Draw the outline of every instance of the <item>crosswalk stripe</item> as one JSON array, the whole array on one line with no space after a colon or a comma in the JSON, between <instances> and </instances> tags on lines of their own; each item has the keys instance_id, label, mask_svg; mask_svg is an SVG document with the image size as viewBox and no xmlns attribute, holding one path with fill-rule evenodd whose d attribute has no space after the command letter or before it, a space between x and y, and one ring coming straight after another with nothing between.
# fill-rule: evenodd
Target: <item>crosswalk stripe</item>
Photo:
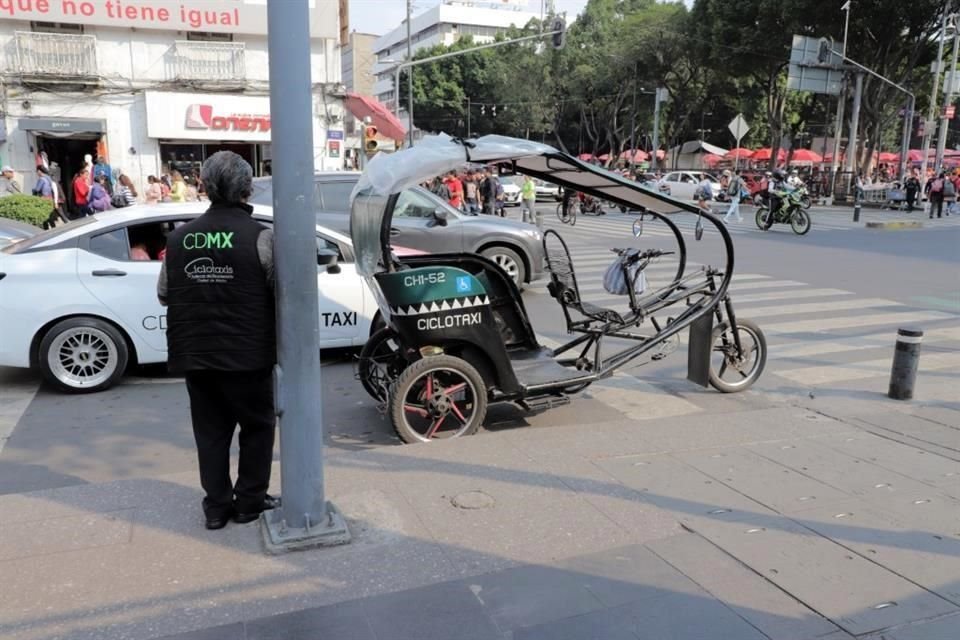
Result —
<instances>
[{"instance_id":1,"label":"crosswalk stripe","mask_svg":"<svg viewBox=\"0 0 960 640\"><path fill-rule=\"evenodd\" d=\"M764 331L772 333L792 333L811 332L816 333L830 330L875 325L922 322L950 319L957 317L950 314L938 312L901 312L895 313L871 315L867 314L861 314L854 316L846 316L769 324L764 326Z\"/></svg>"},{"instance_id":2,"label":"crosswalk stripe","mask_svg":"<svg viewBox=\"0 0 960 640\"><path fill-rule=\"evenodd\" d=\"M891 364L891 357L839 365L830 365L775 371L776 375L804 384L813 385L849 381L874 377L884 375L889 375ZM960 353L936 353L926 355L920 359L920 372L960 367Z\"/></svg>"},{"instance_id":3,"label":"crosswalk stripe","mask_svg":"<svg viewBox=\"0 0 960 640\"><path fill-rule=\"evenodd\" d=\"M853 293L848 291L838 289L826 288L797 290L743 295L737 295L736 291L731 291L731 296L735 304L739 303L782 300L785 299L796 299L833 296L842 295L853 295Z\"/></svg>"},{"instance_id":4,"label":"crosswalk stripe","mask_svg":"<svg viewBox=\"0 0 960 640\"><path fill-rule=\"evenodd\" d=\"M785 316L805 313L838 311L854 309L867 309L877 307L893 307L904 306L892 300L878 299L859 299L795 304L791 305L775 305L771 306L736 308L737 316L748 317L752 319L763 317Z\"/></svg>"},{"instance_id":5,"label":"crosswalk stripe","mask_svg":"<svg viewBox=\"0 0 960 640\"><path fill-rule=\"evenodd\" d=\"M749 289L755 289L802 286L808 286L806 283L788 280L773 280L769 281L749 282L742 284L738 284L734 287L732 286L731 291L739 291Z\"/></svg>"},{"instance_id":6,"label":"crosswalk stripe","mask_svg":"<svg viewBox=\"0 0 960 640\"><path fill-rule=\"evenodd\" d=\"M5 382L0 387L0 454L21 417L30 405L38 389L37 385L32 383Z\"/></svg>"}]
</instances>

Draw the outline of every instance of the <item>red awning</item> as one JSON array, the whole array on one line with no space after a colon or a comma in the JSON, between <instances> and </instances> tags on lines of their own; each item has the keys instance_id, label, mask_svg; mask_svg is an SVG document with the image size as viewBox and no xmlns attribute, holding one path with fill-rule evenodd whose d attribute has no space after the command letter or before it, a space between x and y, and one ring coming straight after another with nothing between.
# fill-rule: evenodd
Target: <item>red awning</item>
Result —
<instances>
[{"instance_id":1,"label":"red awning","mask_svg":"<svg viewBox=\"0 0 960 640\"><path fill-rule=\"evenodd\" d=\"M377 127L379 136L398 141L403 140L406 134L406 130L400 120L390 112L386 106L372 97L348 92L345 99L345 105L352 115L361 120L370 116L373 125Z\"/></svg>"}]
</instances>

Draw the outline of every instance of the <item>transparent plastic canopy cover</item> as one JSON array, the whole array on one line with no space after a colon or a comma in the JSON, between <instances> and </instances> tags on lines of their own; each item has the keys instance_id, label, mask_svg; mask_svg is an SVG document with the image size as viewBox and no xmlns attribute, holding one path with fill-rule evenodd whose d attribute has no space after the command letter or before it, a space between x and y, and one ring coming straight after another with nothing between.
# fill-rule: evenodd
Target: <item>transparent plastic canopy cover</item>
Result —
<instances>
[{"instance_id":1,"label":"transparent plastic canopy cover","mask_svg":"<svg viewBox=\"0 0 960 640\"><path fill-rule=\"evenodd\" d=\"M374 157L368 164L352 193L350 232L353 240L358 272L364 276L372 276L381 262L380 231L389 196L424 181L471 163L486 163L558 152L551 146L520 139L496 135L489 135L464 143L444 134L426 138L414 147L388 154L382 153Z\"/></svg>"}]
</instances>

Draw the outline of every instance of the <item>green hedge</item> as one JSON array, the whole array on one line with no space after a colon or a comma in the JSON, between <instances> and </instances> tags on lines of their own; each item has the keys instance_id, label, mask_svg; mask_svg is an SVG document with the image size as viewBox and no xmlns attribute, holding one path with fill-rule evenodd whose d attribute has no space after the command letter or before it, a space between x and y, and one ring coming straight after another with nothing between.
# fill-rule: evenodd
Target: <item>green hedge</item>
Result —
<instances>
[{"instance_id":1,"label":"green hedge","mask_svg":"<svg viewBox=\"0 0 960 640\"><path fill-rule=\"evenodd\" d=\"M53 209L51 201L40 197L20 194L7 196L0 198L0 217L21 221L40 227L48 220Z\"/></svg>"}]
</instances>

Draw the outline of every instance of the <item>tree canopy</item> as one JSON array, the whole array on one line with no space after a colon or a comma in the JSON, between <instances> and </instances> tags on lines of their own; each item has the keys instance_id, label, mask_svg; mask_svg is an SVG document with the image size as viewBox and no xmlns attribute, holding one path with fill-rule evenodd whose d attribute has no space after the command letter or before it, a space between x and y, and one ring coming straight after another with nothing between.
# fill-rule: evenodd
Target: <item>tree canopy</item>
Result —
<instances>
[{"instance_id":1,"label":"tree canopy","mask_svg":"<svg viewBox=\"0 0 960 640\"><path fill-rule=\"evenodd\" d=\"M845 13L818 0L696 0L689 11L683 2L657 2L653 0L589 0L583 12L569 25L565 48L555 51L547 39L487 49L416 67L413 88L415 124L419 128L459 135L497 133L548 141L575 153L618 153L632 146L651 150L655 88L666 87L670 100L663 104L659 135L662 149L686 140L701 139L726 148L735 145L726 125L739 112L752 124L745 145L772 147L774 159L782 145L797 148L831 134L838 98L787 90L786 76L793 34L833 38L841 46ZM851 8L847 56L908 88L918 96L916 114L925 113L930 81L929 66L933 59L946 0L856 0ZM861 109L858 153L863 167L877 149L898 151L906 95L882 81L866 75ZM451 45L418 51L417 59L477 46L468 36ZM539 33L550 24L549 16L543 26L536 20L499 36L501 40ZM406 101L406 81L401 83L401 99Z\"/></svg>"}]
</instances>

